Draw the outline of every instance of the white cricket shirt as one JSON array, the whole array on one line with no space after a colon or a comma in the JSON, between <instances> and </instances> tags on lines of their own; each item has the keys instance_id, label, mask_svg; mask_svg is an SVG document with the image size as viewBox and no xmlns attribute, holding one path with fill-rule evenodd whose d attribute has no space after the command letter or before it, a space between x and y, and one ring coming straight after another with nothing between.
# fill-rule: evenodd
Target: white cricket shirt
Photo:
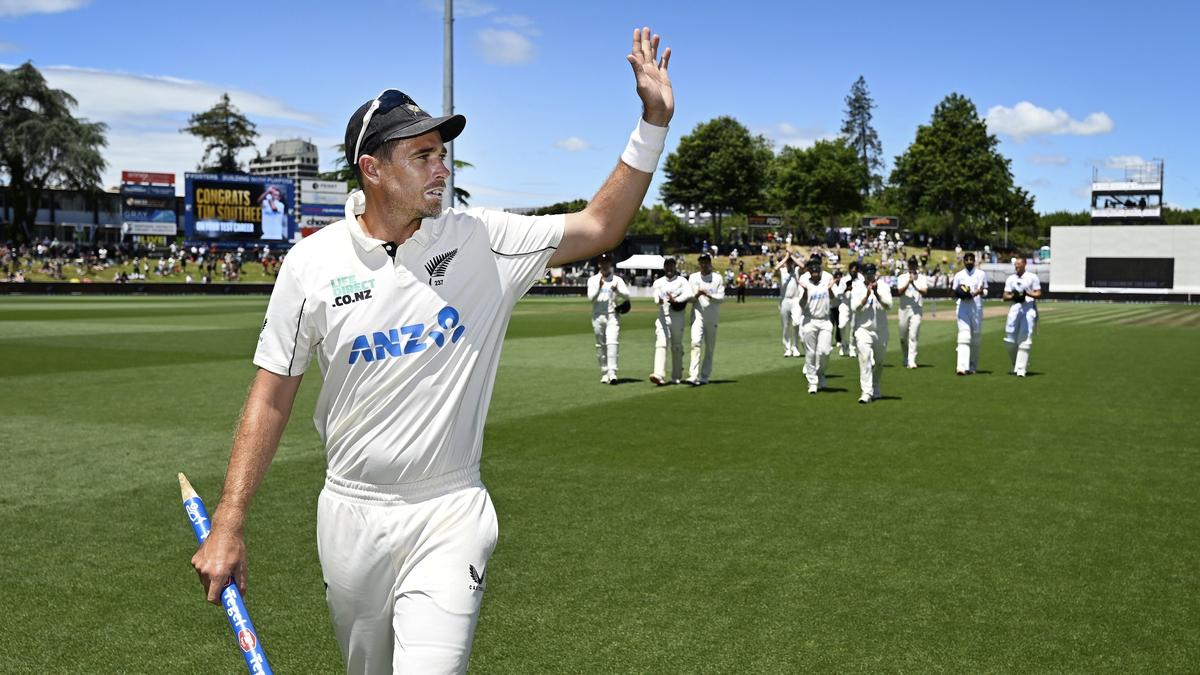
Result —
<instances>
[{"instance_id":1,"label":"white cricket shirt","mask_svg":"<svg viewBox=\"0 0 1200 675\"><path fill-rule=\"evenodd\" d=\"M1004 290L1007 293L1012 293L1018 290L1022 292L1033 290L1034 291L1041 291L1039 278L1033 273L1027 270L1023 275L1012 274L1006 280ZM1034 298L1026 296L1022 304L1026 306L1037 302Z\"/></svg>"},{"instance_id":2,"label":"white cricket shirt","mask_svg":"<svg viewBox=\"0 0 1200 675\"><path fill-rule=\"evenodd\" d=\"M877 283L878 299L874 293L870 294L864 281L858 281L854 285L851 295L851 301L850 305L854 312L854 331L864 328L886 338L888 331L887 311L892 304L891 288L881 282ZM859 309L859 304L863 302L865 296L866 303Z\"/></svg>"},{"instance_id":3,"label":"white cricket shirt","mask_svg":"<svg viewBox=\"0 0 1200 675\"><path fill-rule=\"evenodd\" d=\"M905 272L900 275L897 282L898 288L909 284L905 291L900 298L900 308L912 310L916 313L921 313L923 309L923 296L921 291L928 291L928 279L926 275L919 273L910 281L911 273Z\"/></svg>"},{"instance_id":4,"label":"white cricket shirt","mask_svg":"<svg viewBox=\"0 0 1200 675\"><path fill-rule=\"evenodd\" d=\"M795 274L789 273L786 267L779 270L781 278L780 284L781 294L781 301L796 300L799 296L799 288Z\"/></svg>"},{"instance_id":5,"label":"white cricket shirt","mask_svg":"<svg viewBox=\"0 0 1200 675\"><path fill-rule=\"evenodd\" d=\"M704 276L699 272L692 273L688 279L692 295L695 299L695 308L704 314L706 318L715 318L721 304L725 297L725 289L722 277L714 271L708 275L709 279L705 280ZM696 294L700 290L706 291L707 295L701 296Z\"/></svg>"},{"instance_id":6,"label":"white cricket shirt","mask_svg":"<svg viewBox=\"0 0 1200 675\"><path fill-rule=\"evenodd\" d=\"M587 297L591 301L593 316L617 315L616 307L629 297L629 290L622 278L614 274L603 280L598 272L589 278L587 284Z\"/></svg>"},{"instance_id":7,"label":"white cricket shirt","mask_svg":"<svg viewBox=\"0 0 1200 675\"><path fill-rule=\"evenodd\" d=\"M686 302L692 298L691 285L682 275L677 274L671 279L664 275L655 280L652 286L655 303L661 303L659 310L665 314L671 311L669 302Z\"/></svg>"},{"instance_id":8,"label":"white cricket shirt","mask_svg":"<svg viewBox=\"0 0 1200 675\"><path fill-rule=\"evenodd\" d=\"M327 473L338 478L377 485L402 486L416 493L477 483L484 427L504 335L515 303L540 276L563 236L565 216L531 217L481 209L447 210L437 217L423 220L419 229L389 257L384 242L368 236L354 217L366 207L362 192L354 192L346 202L345 218L300 241L285 258L270 301L253 363L276 374L294 376L305 372L311 356L316 355L324 380L314 414L314 424L327 449Z\"/></svg>"},{"instance_id":9,"label":"white cricket shirt","mask_svg":"<svg viewBox=\"0 0 1200 675\"><path fill-rule=\"evenodd\" d=\"M831 292L833 284L833 277L829 272L822 271L817 282L812 282L810 274L805 273L799 277L799 284L805 293L804 310L804 317L805 321L818 320L825 320L829 319Z\"/></svg>"},{"instance_id":10,"label":"white cricket shirt","mask_svg":"<svg viewBox=\"0 0 1200 675\"><path fill-rule=\"evenodd\" d=\"M968 272L965 268L958 271L953 278L951 288L956 289L961 285L967 285L971 292L975 293L982 287L984 294L973 296L970 301L974 304L975 308L982 310L983 298L986 294L986 275L976 266L972 271ZM957 306L961 308L964 303L964 299L957 299Z\"/></svg>"}]
</instances>

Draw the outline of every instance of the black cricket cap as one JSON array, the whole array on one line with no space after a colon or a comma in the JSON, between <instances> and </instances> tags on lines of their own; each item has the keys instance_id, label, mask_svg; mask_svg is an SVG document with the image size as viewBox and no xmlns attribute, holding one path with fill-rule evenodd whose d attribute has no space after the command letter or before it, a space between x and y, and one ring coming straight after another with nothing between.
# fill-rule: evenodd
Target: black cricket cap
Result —
<instances>
[{"instance_id":1,"label":"black cricket cap","mask_svg":"<svg viewBox=\"0 0 1200 675\"><path fill-rule=\"evenodd\" d=\"M820 259L815 257L811 257L806 263L805 268L809 271L819 271L822 267L822 263Z\"/></svg>"},{"instance_id":2,"label":"black cricket cap","mask_svg":"<svg viewBox=\"0 0 1200 675\"><path fill-rule=\"evenodd\" d=\"M908 259L907 264L910 269L918 268L919 264L918 259L914 256L913 256Z\"/></svg>"},{"instance_id":3,"label":"black cricket cap","mask_svg":"<svg viewBox=\"0 0 1200 675\"><path fill-rule=\"evenodd\" d=\"M600 254L597 258L597 263L605 262L612 263L613 258L610 252L605 252Z\"/></svg>"},{"instance_id":4,"label":"black cricket cap","mask_svg":"<svg viewBox=\"0 0 1200 675\"><path fill-rule=\"evenodd\" d=\"M863 276L875 276L877 272L877 267L874 263L869 263L862 267Z\"/></svg>"},{"instance_id":5,"label":"black cricket cap","mask_svg":"<svg viewBox=\"0 0 1200 675\"><path fill-rule=\"evenodd\" d=\"M438 117L434 117L419 107L411 97L396 89L388 89L375 98L363 104L353 113L346 127L345 140L345 156L351 169L356 165L358 157L372 153L388 141L419 136L438 129L444 143L455 139L465 128L466 118L459 114ZM358 156L353 156L362 128L363 120L376 100L380 104L370 118L367 130L358 149Z\"/></svg>"}]
</instances>

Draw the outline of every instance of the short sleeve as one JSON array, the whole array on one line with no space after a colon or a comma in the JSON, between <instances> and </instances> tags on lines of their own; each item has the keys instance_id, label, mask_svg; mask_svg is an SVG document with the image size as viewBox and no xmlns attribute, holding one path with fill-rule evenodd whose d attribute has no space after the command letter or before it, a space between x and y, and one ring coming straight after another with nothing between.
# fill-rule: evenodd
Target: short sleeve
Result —
<instances>
[{"instance_id":1,"label":"short sleeve","mask_svg":"<svg viewBox=\"0 0 1200 675\"><path fill-rule=\"evenodd\" d=\"M1030 290L1037 291L1041 291L1040 280L1036 275L1032 275L1031 283L1030 286Z\"/></svg>"},{"instance_id":2,"label":"short sleeve","mask_svg":"<svg viewBox=\"0 0 1200 675\"><path fill-rule=\"evenodd\" d=\"M1011 293L1015 290L1015 286L1017 279L1015 276L1010 276L1005 280L1004 293Z\"/></svg>"},{"instance_id":3,"label":"short sleeve","mask_svg":"<svg viewBox=\"0 0 1200 675\"><path fill-rule=\"evenodd\" d=\"M310 360L313 343L310 317L306 314L308 310L306 294L298 277L293 255L285 259L272 292L253 361L255 365L278 375L296 376L304 373Z\"/></svg>"},{"instance_id":4,"label":"short sleeve","mask_svg":"<svg viewBox=\"0 0 1200 675\"><path fill-rule=\"evenodd\" d=\"M565 215L537 216L526 216L501 211L481 210L479 214L486 226L493 254L498 258L499 268L514 293L514 299L521 297L542 274L561 241L565 230Z\"/></svg>"}]
</instances>

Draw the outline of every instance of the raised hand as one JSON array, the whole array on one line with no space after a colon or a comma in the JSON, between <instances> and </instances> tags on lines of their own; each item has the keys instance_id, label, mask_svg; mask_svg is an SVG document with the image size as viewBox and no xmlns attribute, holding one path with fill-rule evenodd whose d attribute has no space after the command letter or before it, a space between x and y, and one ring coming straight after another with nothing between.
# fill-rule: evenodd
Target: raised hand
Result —
<instances>
[{"instance_id":1,"label":"raised hand","mask_svg":"<svg viewBox=\"0 0 1200 675\"><path fill-rule=\"evenodd\" d=\"M636 88L643 105L643 119L648 123L658 126L668 126L674 111L673 89L668 74L668 67L671 51L669 47L665 49L661 59L657 58L660 39L660 35L652 35L648 27L634 30L631 53L626 56L633 69L636 80Z\"/></svg>"}]
</instances>

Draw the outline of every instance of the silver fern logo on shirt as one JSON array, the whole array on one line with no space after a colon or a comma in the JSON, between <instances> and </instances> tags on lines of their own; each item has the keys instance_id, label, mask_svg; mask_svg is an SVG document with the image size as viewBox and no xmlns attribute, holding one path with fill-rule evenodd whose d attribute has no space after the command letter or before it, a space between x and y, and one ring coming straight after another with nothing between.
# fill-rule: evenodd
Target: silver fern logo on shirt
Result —
<instances>
[{"instance_id":1,"label":"silver fern logo on shirt","mask_svg":"<svg viewBox=\"0 0 1200 675\"><path fill-rule=\"evenodd\" d=\"M429 276L429 284L432 286L442 286L448 268L456 254L458 249L454 249L435 256L426 263L425 268Z\"/></svg>"},{"instance_id":2,"label":"silver fern logo on shirt","mask_svg":"<svg viewBox=\"0 0 1200 675\"><path fill-rule=\"evenodd\" d=\"M473 583L467 585L470 591L484 591L484 579L487 572L479 572L473 564L469 564L469 574Z\"/></svg>"}]
</instances>

